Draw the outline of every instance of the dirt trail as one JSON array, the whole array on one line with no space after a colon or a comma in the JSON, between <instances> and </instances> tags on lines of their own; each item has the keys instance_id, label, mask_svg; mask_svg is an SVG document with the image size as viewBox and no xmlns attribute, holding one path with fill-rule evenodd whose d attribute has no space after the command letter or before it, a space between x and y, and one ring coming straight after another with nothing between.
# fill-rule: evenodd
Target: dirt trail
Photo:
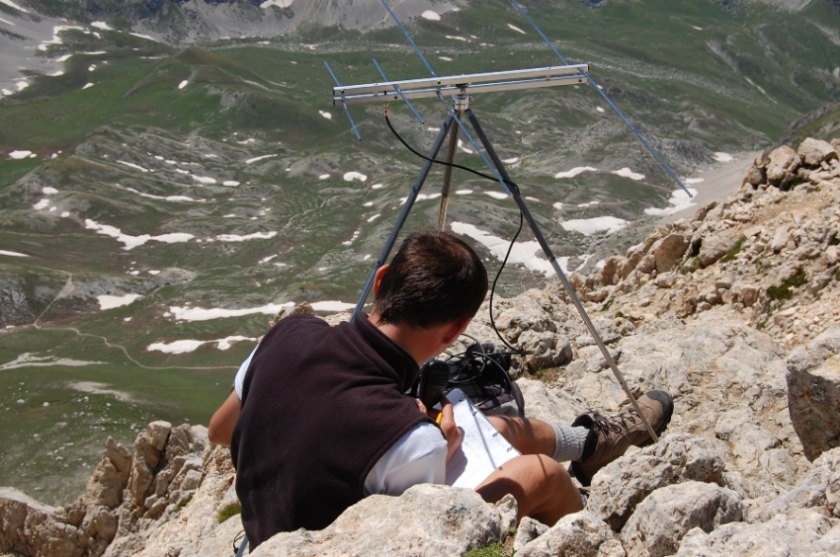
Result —
<instances>
[{"instance_id":1,"label":"dirt trail","mask_svg":"<svg viewBox=\"0 0 840 557\"><path fill-rule=\"evenodd\" d=\"M692 205L675 213L662 217L660 224L671 222L684 218L691 218L699 208L713 201L722 201L726 199L740 187L747 172L756 157L761 152L754 152L735 155L733 160L719 164L709 169L696 174L693 178L703 178L702 182L689 185L690 188L698 192L692 200Z\"/></svg>"}]
</instances>

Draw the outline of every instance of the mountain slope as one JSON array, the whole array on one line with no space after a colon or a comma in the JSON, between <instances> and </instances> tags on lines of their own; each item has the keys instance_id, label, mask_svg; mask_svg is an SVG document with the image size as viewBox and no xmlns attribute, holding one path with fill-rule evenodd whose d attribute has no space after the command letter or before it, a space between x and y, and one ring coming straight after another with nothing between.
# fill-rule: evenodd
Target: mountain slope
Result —
<instances>
[{"instance_id":1,"label":"mountain slope","mask_svg":"<svg viewBox=\"0 0 840 557\"><path fill-rule=\"evenodd\" d=\"M153 23L188 37L197 32L180 18L190 5L209 18L228 13L244 30L251 7L160 3L161 13L141 20L127 12L139 3L18 2L25 12L0 2L0 39L40 61L26 76L17 72L0 102L0 315L0 426L14 433L15 450L0 457L0 482L43 488L60 501L67 476L85 477L90 445L107 433L123 439L151 418L203 422L228 390L231 374L280 305L308 301L326 310L354 304L421 168L386 129L380 105L351 108L364 140L357 142L341 108L331 105L332 78L323 66L326 60L346 85L381 80L371 60L376 57L391 80L425 76L429 72L381 9L363 27L302 25L293 33L229 39L177 46L151 37ZM812 1L797 11L782 11L766 4L652 0L648 2L608 2L593 10L579 2L526 2L525 6L570 62L589 62L594 78L684 179L726 156L773 146L795 120L839 99L840 15L830 2ZM656 221L644 209L667 208L674 185L594 90L586 86L476 96L471 104L563 266L571 270L633 245ZM560 62L508 2L491 1L459 5L412 3L411 10L434 10L441 18L409 17L407 3L395 6L438 75L546 66ZM519 218L500 185L457 170L449 221L462 223L494 272ZM537 245L526 231L499 285L500 294L511 295L552 279ZM420 125L405 106L391 105L391 121L409 143L427 152L446 113L439 100L416 103L427 121ZM434 168L405 229L423 228L436 221L440 168ZM329 8L372 10L378 3L311 2L313 18ZM483 163L465 139L455 161L481 170ZM59 11L36 15L35 7L76 9L79 21L59 22ZM51 472L19 479L14 472L22 461ZM820 130L837 121L832 111L809 120ZM74 457L56 461L56 450L69 441Z\"/></svg>"}]
</instances>

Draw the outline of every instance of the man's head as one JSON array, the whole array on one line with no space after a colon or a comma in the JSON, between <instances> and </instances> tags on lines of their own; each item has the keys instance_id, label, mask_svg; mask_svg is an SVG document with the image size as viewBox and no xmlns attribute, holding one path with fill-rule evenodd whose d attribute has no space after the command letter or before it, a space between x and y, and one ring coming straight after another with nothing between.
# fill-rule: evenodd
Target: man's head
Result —
<instances>
[{"instance_id":1,"label":"man's head","mask_svg":"<svg viewBox=\"0 0 840 557\"><path fill-rule=\"evenodd\" d=\"M424 328L450 323L474 316L483 300L488 288L487 272L477 254L464 242L452 234L441 232L416 232L408 236L388 267L379 275L374 308L380 322Z\"/></svg>"}]
</instances>

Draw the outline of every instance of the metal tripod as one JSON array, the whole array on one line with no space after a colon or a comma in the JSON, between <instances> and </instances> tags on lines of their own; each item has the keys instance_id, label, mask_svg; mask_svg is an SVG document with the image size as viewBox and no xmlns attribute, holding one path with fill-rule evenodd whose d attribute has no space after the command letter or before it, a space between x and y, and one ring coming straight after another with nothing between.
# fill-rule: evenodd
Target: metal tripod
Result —
<instances>
[{"instance_id":1,"label":"metal tripod","mask_svg":"<svg viewBox=\"0 0 840 557\"><path fill-rule=\"evenodd\" d=\"M351 320L361 311L373 286L377 269L386 263L399 233L406 221L435 160L453 124L457 124L451 135L447 163L451 165L456 149L458 126L463 126L461 115L467 118L485 152L489 157L502 185L513 199L538 242L604 357L654 441L658 440L658 436L644 416L626 381L557 260L539 227L529 210L517 187L512 181L505 167L469 105L470 97L465 92L455 96L455 111L451 111L444 121L426 160L409 194L401 212L382 250L371 275L354 310ZM448 201L449 181L451 177L451 166L447 166L438 225L438 229L443 229Z\"/></svg>"}]
</instances>

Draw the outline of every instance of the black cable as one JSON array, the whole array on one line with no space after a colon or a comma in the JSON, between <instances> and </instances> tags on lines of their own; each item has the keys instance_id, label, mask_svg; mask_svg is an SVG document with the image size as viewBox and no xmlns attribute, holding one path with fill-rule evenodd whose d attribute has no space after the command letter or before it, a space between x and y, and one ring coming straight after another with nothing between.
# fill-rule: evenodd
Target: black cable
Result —
<instances>
[{"instance_id":1,"label":"black cable","mask_svg":"<svg viewBox=\"0 0 840 557\"><path fill-rule=\"evenodd\" d=\"M494 279L490 293L489 306L489 313L491 326L502 343L514 353L520 355L524 355L528 353L523 350L514 348L501 334L495 324L493 313L493 299L496 286L502 272L505 267L511 253L516 240L521 232L523 227L524 219L522 212L519 210L520 221L518 229L510 243L507 253ZM469 172L478 176L496 182L500 181L495 177L475 170L462 165L430 158L416 150L406 142L394 128L387 113L384 117L389 128L398 141L412 153L424 160L433 163L460 169ZM509 181L503 182L513 190L518 191L518 185Z\"/></svg>"},{"instance_id":2,"label":"black cable","mask_svg":"<svg viewBox=\"0 0 840 557\"><path fill-rule=\"evenodd\" d=\"M491 326L503 344L513 352L519 355L525 355L526 351L514 348L501 334L496 326L493 314L493 300L496 287L502 271L506 264L512 251L513 245L521 232L523 227L524 219L521 210L519 214L520 218L519 227L510 244L504 259L494 279L491 290L488 304L489 316Z\"/></svg>"},{"instance_id":3,"label":"black cable","mask_svg":"<svg viewBox=\"0 0 840 557\"><path fill-rule=\"evenodd\" d=\"M463 170L484 178L494 181L498 181L494 176L457 164L430 158L411 147L399 134L392 125L388 116L386 114L385 119L388 126L391 131L400 142L412 153L426 161ZM510 183L506 184L512 187L517 187L516 184Z\"/></svg>"}]
</instances>

